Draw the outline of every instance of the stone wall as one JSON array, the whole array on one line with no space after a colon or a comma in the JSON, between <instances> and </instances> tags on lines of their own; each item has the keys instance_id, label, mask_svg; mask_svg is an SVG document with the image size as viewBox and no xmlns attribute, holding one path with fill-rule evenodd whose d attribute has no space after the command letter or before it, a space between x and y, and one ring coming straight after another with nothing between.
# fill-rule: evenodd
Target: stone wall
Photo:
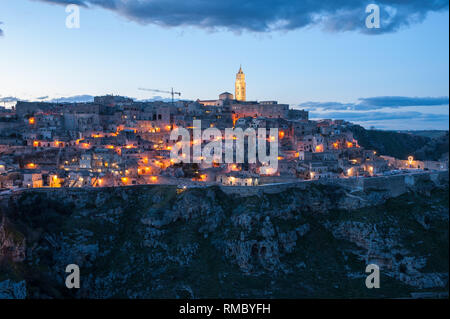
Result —
<instances>
[{"instance_id":1,"label":"stone wall","mask_svg":"<svg viewBox=\"0 0 450 319\"><path fill-rule=\"evenodd\" d=\"M439 172L424 172L398 175L366 178L349 178L329 179L310 181L302 181L286 183L261 185L257 187L219 186L226 194L237 194L243 197L265 194L274 194L282 192L289 188L306 189L310 184L334 185L342 187L350 191L369 191L374 190L385 191L389 193L391 197L396 197L405 193L410 189L415 187L419 181L430 181L436 184L440 184L444 181L448 181L449 178L448 171L443 171Z\"/></svg>"},{"instance_id":2,"label":"stone wall","mask_svg":"<svg viewBox=\"0 0 450 319\"><path fill-rule=\"evenodd\" d=\"M304 190L313 185L335 185L343 188L350 192L365 191L384 191L388 193L389 197L397 197L415 188L418 182L424 182L429 181L438 185L443 183L449 180L449 176L448 171L442 171L438 172L425 172L388 176L365 178L340 178L316 180L303 180L295 182L269 184L251 187L245 186L229 186L219 185L219 187L225 194L235 194L244 197L266 194L275 194L280 193L288 189L294 188L300 191ZM71 188L67 190L69 194L83 193L87 189L79 188ZM43 189L32 189L35 191L49 192L54 191L59 194L62 189L41 188ZM192 187L208 188L208 186L213 186L213 183L202 186L199 182L199 185L192 185ZM130 187L159 187L156 183L155 185L136 185ZM87 190L101 192L103 188L90 188ZM160 186L175 187L177 187L174 183ZM16 195L27 190L16 191ZM12 196L4 194L6 198ZM0 200L4 197L0 194Z\"/></svg>"}]
</instances>

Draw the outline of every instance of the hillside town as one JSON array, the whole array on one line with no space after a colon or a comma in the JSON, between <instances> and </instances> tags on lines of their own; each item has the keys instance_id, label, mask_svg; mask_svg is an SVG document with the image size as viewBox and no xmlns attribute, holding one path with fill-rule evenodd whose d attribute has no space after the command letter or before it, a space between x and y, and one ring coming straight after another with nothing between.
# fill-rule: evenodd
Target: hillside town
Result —
<instances>
[{"instance_id":1,"label":"hillside town","mask_svg":"<svg viewBox=\"0 0 450 319\"><path fill-rule=\"evenodd\" d=\"M172 90L172 102L155 101L151 102L136 101L126 97L110 95L95 97L93 102L83 103L18 102L11 108L0 107L0 190L45 187L105 187L152 184L174 184L183 186L219 184L226 186L250 186L306 180L345 178L369 178L374 176L391 175L407 170L448 170L448 162L418 161L411 156L406 159L396 159L361 147L349 128L352 124L346 121L326 119L317 121L309 120L308 111L292 109L286 104L280 104L276 101L246 101L245 75L241 67L236 76L235 95L227 92L220 94L218 99L189 101L185 100L174 100ZM221 162L205 163L175 163L169 155L174 143L169 137L173 128L182 127L192 131L194 120L201 120L203 127L213 127L223 131L227 128L255 128L278 128L278 170L268 170L260 163L225 163ZM201 144L210 142L202 139Z\"/></svg>"}]
</instances>

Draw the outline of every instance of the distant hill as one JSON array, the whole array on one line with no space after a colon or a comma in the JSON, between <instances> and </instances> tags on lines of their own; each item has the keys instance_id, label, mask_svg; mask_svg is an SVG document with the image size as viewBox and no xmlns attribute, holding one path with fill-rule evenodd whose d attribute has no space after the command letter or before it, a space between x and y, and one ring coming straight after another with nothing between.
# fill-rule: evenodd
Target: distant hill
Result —
<instances>
[{"instance_id":1,"label":"distant hill","mask_svg":"<svg viewBox=\"0 0 450 319\"><path fill-rule=\"evenodd\" d=\"M444 130L415 130L411 131L400 131L398 132L403 133L410 134L420 136L432 138L438 138L443 136L448 135L448 131Z\"/></svg>"},{"instance_id":2,"label":"distant hill","mask_svg":"<svg viewBox=\"0 0 450 319\"><path fill-rule=\"evenodd\" d=\"M432 138L421 131L423 133L413 134L410 132L401 132L374 130L367 130L357 124L350 128L358 142L362 147L375 150L380 154L395 157L401 159L405 159L411 155L420 160L439 160L449 152L449 142L448 131L441 134L430 134L438 137Z\"/></svg>"},{"instance_id":3,"label":"distant hill","mask_svg":"<svg viewBox=\"0 0 450 319\"><path fill-rule=\"evenodd\" d=\"M438 160L444 157L448 159L449 149L449 134L447 131L446 134L433 139L424 146L415 152L415 157L418 159Z\"/></svg>"}]
</instances>

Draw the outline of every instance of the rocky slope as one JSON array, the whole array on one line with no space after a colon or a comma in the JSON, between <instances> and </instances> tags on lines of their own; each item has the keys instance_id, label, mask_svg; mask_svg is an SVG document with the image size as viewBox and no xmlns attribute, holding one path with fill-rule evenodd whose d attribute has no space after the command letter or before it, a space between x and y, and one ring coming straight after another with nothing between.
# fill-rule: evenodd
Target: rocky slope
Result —
<instances>
[{"instance_id":1,"label":"rocky slope","mask_svg":"<svg viewBox=\"0 0 450 319\"><path fill-rule=\"evenodd\" d=\"M376 150L379 154L391 156L401 159L407 159L411 154L415 158L422 161L427 160L436 161L448 158L449 148L449 136L448 131L435 137L430 137L425 134L415 134L412 132L400 132L377 130L367 130L357 124L350 127L350 128L359 144L366 149Z\"/></svg>"},{"instance_id":2,"label":"rocky slope","mask_svg":"<svg viewBox=\"0 0 450 319\"><path fill-rule=\"evenodd\" d=\"M314 185L302 190L293 187L278 194L241 197L224 193L217 187L181 190L170 186L155 186L97 189L29 191L0 198L0 298L111 298L285 298L410 297L414 294L426 292L448 294L448 183L441 187L425 184L400 197L387 200L382 191L354 194L336 186ZM381 269L381 289L365 288L365 268L368 263L377 263ZM65 286L65 266L75 263L81 268L81 288L69 290Z\"/></svg>"}]
</instances>

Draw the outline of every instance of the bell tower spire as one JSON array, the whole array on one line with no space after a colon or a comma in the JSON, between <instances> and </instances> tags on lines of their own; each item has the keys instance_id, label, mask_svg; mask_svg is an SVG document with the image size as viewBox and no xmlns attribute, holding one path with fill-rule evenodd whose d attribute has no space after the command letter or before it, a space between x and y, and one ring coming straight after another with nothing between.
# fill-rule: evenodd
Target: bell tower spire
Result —
<instances>
[{"instance_id":1,"label":"bell tower spire","mask_svg":"<svg viewBox=\"0 0 450 319\"><path fill-rule=\"evenodd\" d=\"M246 88L245 75L243 71L242 70L242 66L240 66L240 68L237 74L236 73L235 92L235 96L236 100L241 101L246 101Z\"/></svg>"}]
</instances>

